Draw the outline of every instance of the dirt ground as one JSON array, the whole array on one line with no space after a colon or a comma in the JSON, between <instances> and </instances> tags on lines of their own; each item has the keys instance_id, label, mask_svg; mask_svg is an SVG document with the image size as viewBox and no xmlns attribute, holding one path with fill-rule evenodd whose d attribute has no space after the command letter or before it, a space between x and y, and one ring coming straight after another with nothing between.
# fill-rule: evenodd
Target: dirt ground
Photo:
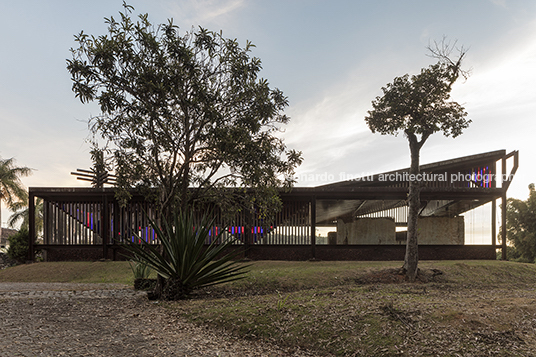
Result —
<instances>
[{"instance_id":1,"label":"dirt ground","mask_svg":"<svg viewBox=\"0 0 536 357\"><path fill-rule=\"evenodd\" d=\"M212 302L213 307L205 305L202 299L177 304L179 310L199 321L221 321L212 311L240 311L242 315L228 316L219 324L233 330L240 335L246 326L251 336L263 335L264 331L270 331L270 337L283 345L306 348L322 356L336 355L345 356L502 356L536 356L536 286L513 280L504 280L499 283L479 283L477 279L466 279L468 283L451 281L440 269L421 269L416 283L408 283L399 269L383 269L368 272L346 281L337 287L315 290L287 291L279 297L272 295L226 296L222 294L214 294ZM286 297L283 308L275 309L282 297ZM242 331L239 326L234 327L233 318L241 321ZM308 338L307 336L323 336L324 340ZM271 314L272 319L262 317ZM279 326L280 332L271 325ZM336 347L326 348L328 344Z\"/></svg>"},{"instance_id":2,"label":"dirt ground","mask_svg":"<svg viewBox=\"0 0 536 357\"><path fill-rule=\"evenodd\" d=\"M223 331L217 332L190 324L185 322L176 314L157 303L148 301L144 294L117 285L44 283L0 283L0 356L200 356L290 356L290 352L269 344L238 340ZM293 351L292 356L310 356L309 354Z\"/></svg>"}]
</instances>

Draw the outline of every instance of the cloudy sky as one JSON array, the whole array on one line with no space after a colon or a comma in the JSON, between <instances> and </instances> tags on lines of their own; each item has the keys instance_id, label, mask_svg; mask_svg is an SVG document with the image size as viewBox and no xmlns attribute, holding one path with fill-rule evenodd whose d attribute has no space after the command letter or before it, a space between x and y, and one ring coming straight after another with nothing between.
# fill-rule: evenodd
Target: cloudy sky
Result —
<instances>
[{"instance_id":1,"label":"cloudy sky","mask_svg":"<svg viewBox=\"0 0 536 357\"><path fill-rule=\"evenodd\" d=\"M394 77L417 72L434 61L426 55L426 45L445 36L469 49L464 65L473 72L467 81L458 83L451 96L465 107L473 122L463 135L453 140L436 133L422 148L421 162L425 163L501 149L520 151L520 168L509 191L509 196L525 199L528 194L527 184L536 181L535 153L536 71L536 2L527 0L462 0L440 1L416 0L369 1L335 0L325 1L303 0L129 0L136 13L148 13L152 23L165 23L169 17L184 31L200 25L211 30L222 30L225 37L235 38L243 45L248 39L256 45L252 55L261 58L263 65L261 75L287 95L290 103L287 114L292 118L283 135L288 147L303 151L304 163L298 170L299 186L315 186L362 174L377 173L409 166L409 150L405 138L371 134L363 119L371 107L371 102ZM34 168L34 175L23 180L27 187L88 186L70 175L76 168L90 168L87 119L99 112L96 105L83 105L74 97L66 64L70 48L76 46L72 36L82 31L98 36L107 32L103 18L117 15L122 8L120 0L69 1L65 0L0 0L0 157L15 157L19 165ZM3 227L8 215L5 209L1 218Z\"/></svg>"}]
</instances>

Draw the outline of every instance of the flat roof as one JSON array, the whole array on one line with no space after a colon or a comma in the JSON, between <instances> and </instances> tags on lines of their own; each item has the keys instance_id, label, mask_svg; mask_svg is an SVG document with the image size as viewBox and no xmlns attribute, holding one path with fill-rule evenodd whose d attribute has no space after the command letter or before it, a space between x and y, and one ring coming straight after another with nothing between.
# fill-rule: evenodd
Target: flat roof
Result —
<instances>
[{"instance_id":1,"label":"flat roof","mask_svg":"<svg viewBox=\"0 0 536 357\"><path fill-rule=\"evenodd\" d=\"M431 163L419 166L422 174L436 175L435 180L425 179L420 194L423 205L421 214L427 216L449 216L458 215L499 198L506 193L509 183L497 185L496 177L492 180L481 178L479 174L497 175L496 163L507 158L514 157L514 163L511 174L515 173L518 163L518 152L514 151L508 154L504 149ZM283 200L317 200L317 223L328 222L339 214L353 214L358 216L406 206L409 181L406 179L410 168L405 168L360 178L313 187L295 187L289 190L281 190L280 195ZM29 187L30 196L43 198L48 201L65 202L101 202L104 198L114 201L115 187L99 188L75 187L67 188L41 187ZM133 194L133 199L138 201L144 198L140 195ZM453 175L459 175L461 179L454 179ZM395 180L388 180L389 177L398 178Z\"/></svg>"}]
</instances>

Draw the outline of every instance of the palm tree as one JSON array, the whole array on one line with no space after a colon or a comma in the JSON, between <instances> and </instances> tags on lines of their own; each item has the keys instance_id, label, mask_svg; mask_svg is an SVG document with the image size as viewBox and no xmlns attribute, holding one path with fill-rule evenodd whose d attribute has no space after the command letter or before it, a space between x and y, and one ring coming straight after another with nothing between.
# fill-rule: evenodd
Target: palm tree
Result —
<instances>
[{"instance_id":1,"label":"palm tree","mask_svg":"<svg viewBox=\"0 0 536 357\"><path fill-rule=\"evenodd\" d=\"M3 200L9 209L17 202L28 202L28 194L19 178L30 175L32 171L29 167L16 167L14 158L6 159L0 158L0 207ZM0 236L1 234L1 209L0 211Z\"/></svg>"},{"instance_id":2,"label":"palm tree","mask_svg":"<svg viewBox=\"0 0 536 357\"><path fill-rule=\"evenodd\" d=\"M20 220L21 222L22 220L21 227L25 227L29 229L29 206L27 202L20 201L15 203L9 208L13 212L8 221L8 227L14 228ZM35 207L35 226L36 232L38 237L41 236L43 229L43 199L37 197Z\"/></svg>"}]
</instances>

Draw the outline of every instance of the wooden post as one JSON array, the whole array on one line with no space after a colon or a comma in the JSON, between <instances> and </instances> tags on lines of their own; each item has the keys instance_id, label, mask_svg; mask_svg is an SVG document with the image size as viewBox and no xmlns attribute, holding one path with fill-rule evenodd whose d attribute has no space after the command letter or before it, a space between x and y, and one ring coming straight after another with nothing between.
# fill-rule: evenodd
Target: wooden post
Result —
<instances>
[{"instance_id":1,"label":"wooden post","mask_svg":"<svg viewBox=\"0 0 536 357\"><path fill-rule=\"evenodd\" d=\"M491 215L492 220L491 225L492 223L491 230L491 236L492 234L491 241L492 245L495 249L496 245L496 217L496 199L493 199L492 204L492 211Z\"/></svg>"},{"instance_id":2,"label":"wooden post","mask_svg":"<svg viewBox=\"0 0 536 357\"><path fill-rule=\"evenodd\" d=\"M101 226L102 230L101 235L102 233L103 253L103 259L107 259L108 257L108 252L109 230L109 224L110 218L108 204L108 199L106 194L103 194L102 205L103 203L102 214L102 222Z\"/></svg>"},{"instance_id":3,"label":"wooden post","mask_svg":"<svg viewBox=\"0 0 536 357\"><path fill-rule=\"evenodd\" d=\"M27 259L33 262L35 258L35 250L34 243L36 239L35 215L35 197L30 188L29 191L29 206L28 210L29 220L29 229L28 254Z\"/></svg>"},{"instance_id":4,"label":"wooden post","mask_svg":"<svg viewBox=\"0 0 536 357\"><path fill-rule=\"evenodd\" d=\"M507 255L506 232L506 206L507 204L506 191L508 184L506 181L506 157L502 157L502 187L503 191L501 199L502 199L501 218L501 222L502 228L501 226L502 252L502 260L507 260Z\"/></svg>"},{"instance_id":5,"label":"wooden post","mask_svg":"<svg viewBox=\"0 0 536 357\"><path fill-rule=\"evenodd\" d=\"M494 198L492 202L492 210L491 217L492 215L491 230L491 242L494 249L496 248L497 239L497 232L496 228L497 218L497 200ZM491 165L492 169L492 176L493 178L491 182L491 187L496 189L497 185L497 161L496 161Z\"/></svg>"},{"instance_id":6,"label":"wooden post","mask_svg":"<svg viewBox=\"0 0 536 357\"><path fill-rule=\"evenodd\" d=\"M250 245L252 238L253 234L252 232L253 226L252 222L253 220L251 212L248 208L245 213L244 232L243 236L244 242L244 255L245 259L249 259L250 256L249 251Z\"/></svg>"},{"instance_id":7,"label":"wooden post","mask_svg":"<svg viewBox=\"0 0 536 357\"><path fill-rule=\"evenodd\" d=\"M112 242L113 246L112 251L112 258L115 262L116 258L116 250L117 250L115 246L116 244L121 238L123 239L125 238L120 236L121 228L120 224L121 218L121 212L120 207L116 199L114 199L113 202L113 215L112 238Z\"/></svg>"},{"instance_id":8,"label":"wooden post","mask_svg":"<svg viewBox=\"0 0 536 357\"><path fill-rule=\"evenodd\" d=\"M310 207L311 207L310 211L311 227L311 246L312 260L316 260L316 196L313 195L311 198Z\"/></svg>"}]
</instances>

